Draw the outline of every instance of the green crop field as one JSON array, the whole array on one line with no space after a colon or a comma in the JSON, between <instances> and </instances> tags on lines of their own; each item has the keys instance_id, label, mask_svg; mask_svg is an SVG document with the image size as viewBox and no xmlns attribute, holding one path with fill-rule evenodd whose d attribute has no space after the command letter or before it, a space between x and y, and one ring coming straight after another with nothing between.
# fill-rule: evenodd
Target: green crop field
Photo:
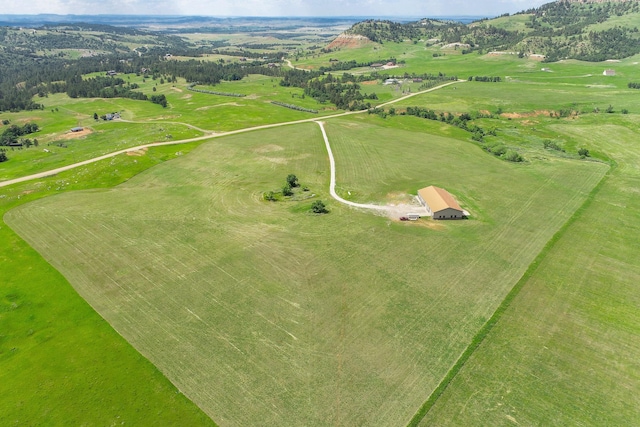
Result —
<instances>
[{"instance_id":1,"label":"green crop field","mask_svg":"<svg viewBox=\"0 0 640 427\"><path fill-rule=\"evenodd\" d=\"M637 243L640 236L638 191L640 184L638 119L633 122L599 125L595 120L586 126L557 125L553 129L564 135L587 140L619 164L606 178L585 207L577 215L522 283L522 289L483 343L473 355L420 425L506 425L514 423L522 425L637 425L640 421L640 400L637 392L640 379L639 344L640 324L637 317L640 249Z\"/></svg>"},{"instance_id":2,"label":"green crop field","mask_svg":"<svg viewBox=\"0 0 640 427\"><path fill-rule=\"evenodd\" d=\"M4 223L0 228L0 257L3 267L0 295L0 392L1 398L0 425L185 425L211 426L216 425L190 401L155 367L128 343L70 286L68 281ZM151 149L144 157L121 156L49 178L3 188L0 192L0 214L31 200L73 190L113 186L160 162L175 157L175 146ZM185 153L194 148L192 144L179 147Z\"/></svg>"},{"instance_id":3,"label":"green crop field","mask_svg":"<svg viewBox=\"0 0 640 427\"><path fill-rule=\"evenodd\" d=\"M329 121L327 127L337 160L340 191L362 201L382 202L429 184L446 186L473 213L470 221L441 224L405 224L330 203L330 216L309 215L310 201L269 203L262 200L261 192L278 187L288 173L296 173L317 197L327 200L328 164L318 126L306 124L228 137L203 145L191 154L148 171L111 190L67 193L15 208L4 219L71 281L80 294L130 342L214 420L223 425L347 425L360 424L395 425L407 423L550 238L575 211L609 168L601 163L558 159L517 165L495 159L471 143L442 135L441 127L411 117L385 120L363 114L351 119Z\"/></svg>"}]
</instances>

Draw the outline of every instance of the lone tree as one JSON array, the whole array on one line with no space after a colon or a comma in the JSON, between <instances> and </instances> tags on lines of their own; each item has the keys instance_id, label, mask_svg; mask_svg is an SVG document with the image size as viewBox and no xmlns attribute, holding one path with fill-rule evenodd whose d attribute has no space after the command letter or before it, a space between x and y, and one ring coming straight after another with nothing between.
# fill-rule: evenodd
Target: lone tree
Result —
<instances>
[{"instance_id":1,"label":"lone tree","mask_svg":"<svg viewBox=\"0 0 640 427\"><path fill-rule=\"evenodd\" d=\"M98 121L99 117L97 113L95 111L93 115L94 120Z\"/></svg>"},{"instance_id":2,"label":"lone tree","mask_svg":"<svg viewBox=\"0 0 640 427\"><path fill-rule=\"evenodd\" d=\"M0 151L0 163L8 161L8 157L7 157L5 152L4 151Z\"/></svg>"},{"instance_id":3,"label":"lone tree","mask_svg":"<svg viewBox=\"0 0 640 427\"><path fill-rule=\"evenodd\" d=\"M293 192L290 185L287 183L282 189L282 194L285 196L289 196L293 195Z\"/></svg>"},{"instance_id":4,"label":"lone tree","mask_svg":"<svg viewBox=\"0 0 640 427\"><path fill-rule=\"evenodd\" d=\"M322 201L318 200L317 200L315 201L314 201L311 207L312 212L318 214L322 214L327 213L329 212L325 205Z\"/></svg>"},{"instance_id":5,"label":"lone tree","mask_svg":"<svg viewBox=\"0 0 640 427\"><path fill-rule=\"evenodd\" d=\"M295 174L289 174L286 179L287 182L290 187L294 188L298 186L299 186L298 179Z\"/></svg>"}]
</instances>

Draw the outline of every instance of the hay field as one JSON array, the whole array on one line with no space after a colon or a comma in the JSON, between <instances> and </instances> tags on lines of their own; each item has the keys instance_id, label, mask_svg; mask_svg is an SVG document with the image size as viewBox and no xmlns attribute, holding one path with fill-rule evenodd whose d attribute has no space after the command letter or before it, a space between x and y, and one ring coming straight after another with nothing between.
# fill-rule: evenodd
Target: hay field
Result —
<instances>
[{"instance_id":1,"label":"hay field","mask_svg":"<svg viewBox=\"0 0 640 427\"><path fill-rule=\"evenodd\" d=\"M0 289L0 395L2 399L0 425L60 426L79 425L171 425L216 426L205 414L169 382L165 376L122 337L72 288L67 280L3 222L0 227L0 249L3 271ZM175 157L176 147L159 147L150 150L142 157L121 156L62 173L56 176L5 187L0 190L0 215L15 207L37 199L66 191L113 186L154 165ZM188 152L195 144L180 146L183 153Z\"/></svg>"},{"instance_id":2,"label":"hay field","mask_svg":"<svg viewBox=\"0 0 640 427\"><path fill-rule=\"evenodd\" d=\"M261 200L261 192L280 187L287 173L294 173L320 198L328 202L328 161L318 126L311 123L217 139L170 163L152 168L114 189L68 193L15 208L4 220L58 269L100 314L191 399L220 425L406 425L546 243L583 202L608 169L603 163L556 160L518 165L497 160L470 143L440 135L433 125L398 118L395 125L379 125L376 118L360 116L326 123L338 166L337 179L342 191L361 201L385 202L390 193L409 192L430 184L445 186L473 213L470 221L443 223L436 228L395 222L329 202L330 215L316 216L306 213L311 201L268 203Z\"/></svg>"},{"instance_id":3,"label":"hay field","mask_svg":"<svg viewBox=\"0 0 640 427\"><path fill-rule=\"evenodd\" d=\"M424 419L422 426L488 425L640 425L640 364L638 359L640 326L638 319L640 271L639 265L640 213L640 147L636 116L603 124L593 120L583 126L555 125L554 130L563 136L587 142L616 161L618 165L605 179L586 207L579 213L524 283L522 289L495 327Z\"/></svg>"}]
</instances>

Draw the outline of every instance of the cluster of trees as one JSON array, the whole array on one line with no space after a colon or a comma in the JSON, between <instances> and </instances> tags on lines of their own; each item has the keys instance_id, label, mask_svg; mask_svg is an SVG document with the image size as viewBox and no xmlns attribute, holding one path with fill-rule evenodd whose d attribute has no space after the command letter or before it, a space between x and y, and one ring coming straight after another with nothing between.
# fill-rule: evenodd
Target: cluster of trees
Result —
<instances>
[{"instance_id":1,"label":"cluster of trees","mask_svg":"<svg viewBox=\"0 0 640 427\"><path fill-rule=\"evenodd\" d=\"M396 62L396 58L389 58L375 61L359 62L354 60L346 61L340 61L332 63L331 66L327 67L323 66L318 69L323 72L340 71L350 70L356 68L367 67L377 63L385 64L391 62Z\"/></svg>"},{"instance_id":2,"label":"cluster of trees","mask_svg":"<svg viewBox=\"0 0 640 427\"><path fill-rule=\"evenodd\" d=\"M265 201L277 201L279 198L278 193L285 197L290 197L294 195L294 189L301 186L297 177L295 174L288 174L286 178L285 183L280 191L268 191L262 194ZM323 214L329 212L322 201L316 200L311 207L311 211L318 214ZM309 192L309 187L303 186L302 191Z\"/></svg>"},{"instance_id":3,"label":"cluster of trees","mask_svg":"<svg viewBox=\"0 0 640 427\"><path fill-rule=\"evenodd\" d=\"M502 81L500 77L498 76L470 76L467 81L486 82L500 82Z\"/></svg>"},{"instance_id":4,"label":"cluster of trees","mask_svg":"<svg viewBox=\"0 0 640 427\"><path fill-rule=\"evenodd\" d=\"M286 53L281 51L275 52L255 52L243 50L232 50L228 49L222 50L217 49L212 51L212 53L217 54L238 57L250 58L258 61L277 62L284 56L286 56Z\"/></svg>"},{"instance_id":5,"label":"cluster of trees","mask_svg":"<svg viewBox=\"0 0 640 427\"><path fill-rule=\"evenodd\" d=\"M512 162L521 162L525 159L517 152L509 149L501 143L496 141L487 143L483 140L486 135L496 136L496 131L493 129L487 131L476 124L472 123L473 118L469 113L458 114L454 114L446 112L439 112L421 107L407 107L406 112L400 114L412 115L430 120L440 121L460 128L472 134L471 138L475 141L479 142L486 151L496 156Z\"/></svg>"},{"instance_id":6,"label":"cluster of trees","mask_svg":"<svg viewBox=\"0 0 640 427\"><path fill-rule=\"evenodd\" d=\"M367 20L356 24L346 33L362 35L375 42L382 43L386 41L401 42L407 39L417 39L423 36L423 32L418 25L410 25L398 23L387 20Z\"/></svg>"},{"instance_id":7,"label":"cluster of trees","mask_svg":"<svg viewBox=\"0 0 640 427\"><path fill-rule=\"evenodd\" d=\"M299 70L291 70L286 72L280 84L285 87L292 86L303 88L305 96L310 96L322 103L329 102L341 109L354 111L368 109L371 105L366 100L379 99L375 93L367 94L361 94L358 82L374 79L373 75L368 76L360 75L356 76L345 72L342 76L334 76L330 74L325 75L321 72L307 72Z\"/></svg>"},{"instance_id":8,"label":"cluster of trees","mask_svg":"<svg viewBox=\"0 0 640 427\"><path fill-rule=\"evenodd\" d=\"M271 101L271 105L272 104L299 111L317 114L318 110L309 109L295 105L291 104L289 104L277 101Z\"/></svg>"},{"instance_id":9,"label":"cluster of trees","mask_svg":"<svg viewBox=\"0 0 640 427\"><path fill-rule=\"evenodd\" d=\"M264 43L260 44L254 43L244 43L239 45L239 47L249 49L260 50L264 51L265 50L273 49L292 48L300 47L300 43L284 43L280 44L272 43Z\"/></svg>"},{"instance_id":10,"label":"cluster of trees","mask_svg":"<svg viewBox=\"0 0 640 427\"><path fill-rule=\"evenodd\" d=\"M81 75L74 75L65 82L64 88L68 96L72 98L90 98L94 97L107 98L114 98L116 97L142 100L147 100L147 95L133 90L138 88L138 84L131 84L124 81L123 79L110 76L99 76L87 79L83 79ZM52 90L62 90L61 84L51 85Z\"/></svg>"},{"instance_id":11,"label":"cluster of trees","mask_svg":"<svg viewBox=\"0 0 640 427\"><path fill-rule=\"evenodd\" d=\"M165 95L163 94L159 94L161 95L152 95L150 99L152 103L154 103L160 105L164 108L168 107L168 103Z\"/></svg>"},{"instance_id":12,"label":"cluster of trees","mask_svg":"<svg viewBox=\"0 0 640 427\"><path fill-rule=\"evenodd\" d=\"M195 92L215 95L231 97L244 97L247 95L243 94L235 93L223 92L213 91L201 89L197 89L194 87L198 84L196 83L190 83L192 84L188 85L187 89Z\"/></svg>"},{"instance_id":13,"label":"cluster of trees","mask_svg":"<svg viewBox=\"0 0 640 427\"><path fill-rule=\"evenodd\" d=\"M633 82L629 82L628 85L629 88L636 89L640 89L640 83Z\"/></svg>"},{"instance_id":14,"label":"cluster of trees","mask_svg":"<svg viewBox=\"0 0 640 427\"><path fill-rule=\"evenodd\" d=\"M482 128L470 122L474 119L470 114L466 113L456 115L448 112L439 112L421 107L407 107L405 114L424 118L429 120L440 121L460 128L471 133L472 135L472 139L479 142L482 142L485 135L496 135L495 130L486 131Z\"/></svg>"},{"instance_id":15,"label":"cluster of trees","mask_svg":"<svg viewBox=\"0 0 640 427\"><path fill-rule=\"evenodd\" d=\"M3 131L3 132L0 136L0 146L7 146L15 144L18 144L22 136L31 134L39 131L39 126L35 123L28 123L22 126L15 125L11 125Z\"/></svg>"},{"instance_id":16,"label":"cluster of trees","mask_svg":"<svg viewBox=\"0 0 640 427\"><path fill-rule=\"evenodd\" d=\"M363 94L359 91L360 87L355 81L355 77L346 73L341 77L335 77L330 74L323 77L309 81L304 89L305 95L312 97L321 103L330 102L340 109L355 111L370 108L371 104L364 100L378 99L376 93L368 94Z\"/></svg>"}]
</instances>

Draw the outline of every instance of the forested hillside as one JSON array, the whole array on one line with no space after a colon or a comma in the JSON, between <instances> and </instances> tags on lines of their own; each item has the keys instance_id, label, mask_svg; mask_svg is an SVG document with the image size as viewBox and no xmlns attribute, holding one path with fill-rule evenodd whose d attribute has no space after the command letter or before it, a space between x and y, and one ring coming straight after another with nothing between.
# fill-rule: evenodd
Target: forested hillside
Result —
<instances>
[{"instance_id":1,"label":"forested hillside","mask_svg":"<svg viewBox=\"0 0 640 427\"><path fill-rule=\"evenodd\" d=\"M507 50L527 54L545 54L547 63L569 58L591 61L603 61L609 59L620 59L640 53L640 3L636 1L572 1L562 0L521 12L512 16L507 14L495 19L478 21L468 25L450 21L424 20L403 24L387 21L367 20L354 25L347 33L362 35L377 43L406 41L447 44L460 43L464 54L476 51Z\"/></svg>"},{"instance_id":2,"label":"forested hillside","mask_svg":"<svg viewBox=\"0 0 640 427\"><path fill-rule=\"evenodd\" d=\"M190 82L215 84L223 80L238 80L249 74L280 75L280 69L267 67L268 63L283 57L283 52L274 52L268 55L250 55L252 60L242 64L204 61L197 60L206 52L210 53L221 44L213 41L206 46L201 44L197 45L177 36L95 24L75 24L41 27L34 29L0 27L0 111L36 110L43 107L37 100L52 93L66 93L72 97L124 97L142 100L148 99L145 95L136 91L137 87L130 85L120 78L106 77L83 80L82 76L91 73L111 71L115 74L128 73L142 73L153 79L160 78L173 81L179 76ZM164 56L168 53L194 59L188 61L170 61Z\"/></svg>"}]
</instances>

